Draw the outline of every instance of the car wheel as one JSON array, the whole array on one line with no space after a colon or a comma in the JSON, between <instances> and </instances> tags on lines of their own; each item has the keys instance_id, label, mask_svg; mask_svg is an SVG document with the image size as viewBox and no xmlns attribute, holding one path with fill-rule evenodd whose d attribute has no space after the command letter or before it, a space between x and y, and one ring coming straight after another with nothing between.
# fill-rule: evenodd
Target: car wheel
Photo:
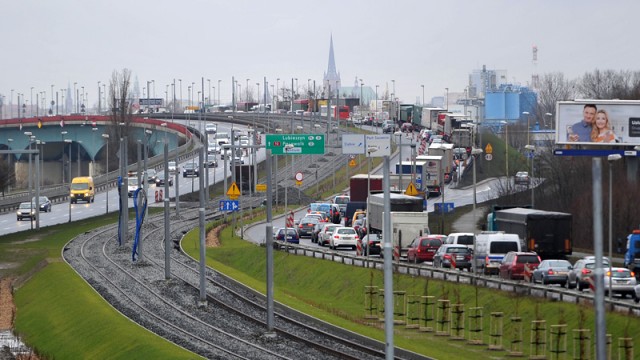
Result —
<instances>
[{"instance_id":1,"label":"car wheel","mask_svg":"<svg viewBox=\"0 0 640 360\"><path fill-rule=\"evenodd\" d=\"M542 285L546 285L547 284L547 280L543 277L541 279L541 283Z\"/></svg>"}]
</instances>

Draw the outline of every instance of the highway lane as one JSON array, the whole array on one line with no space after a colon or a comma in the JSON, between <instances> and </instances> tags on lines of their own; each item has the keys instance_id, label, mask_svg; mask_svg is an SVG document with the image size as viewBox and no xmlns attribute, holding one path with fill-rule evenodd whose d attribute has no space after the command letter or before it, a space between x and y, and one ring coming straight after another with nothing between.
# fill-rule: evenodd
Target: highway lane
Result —
<instances>
[{"instance_id":1,"label":"highway lane","mask_svg":"<svg viewBox=\"0 0 640 360\"><path fill-rule=\"evenodd\" d=\"M44 227L97 216L110 212L119 212L119 198L116 187L96 194L94 203L90 204L81 202L73 205L68 202L53 204L51 212L40 213L40 228ZM15 210L0 215L0 235L35 229L37 223L26 220L17 221ZM179 194L184 194L199 190L199 181L198 177L185 178L180 175L179 184ZM224 161L219 160L219 166L215 168L205 168L209 173L209 184L222 182L225 174ZM161 206L162 202L156 204L155 199L156 190L164 190L164 186L157 188L153 183L148 188L148 206ZM231 132L232 124L218 123L218 132ZM257 161L262 162L266 157L266 149L259 149L257 153ZM174 186L170 187L169 197L175 197L175 177ZM234 129L246 132L247 128L243 126L233 125ZM133 199L128 198L128 208L133 208ZM164 176L164 171L159 171L157 176ZM179 164L180 167L191 160L187 160ZM210 204L215 208L219 204ZM194 162L198 163L197 156ZM108 211L107 208L107 195L108 197ZM262 141L264 145L264 134ZM173 201L171 207L175 206ZM229 170L227 165L227 175Z\"/></svg>"}]
</instances>

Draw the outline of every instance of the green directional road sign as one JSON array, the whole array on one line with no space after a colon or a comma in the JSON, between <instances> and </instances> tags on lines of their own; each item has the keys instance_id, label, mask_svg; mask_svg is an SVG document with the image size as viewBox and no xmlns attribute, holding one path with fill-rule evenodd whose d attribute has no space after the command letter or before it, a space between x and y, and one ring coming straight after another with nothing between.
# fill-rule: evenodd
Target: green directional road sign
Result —
<instances>
[{"instance_id":1,"label":"green directional road sign","mask_svg":"<svg viewBox=\"0 0 640 360\"><path fill-rule=\"evenodd\" d=\"M272 155L296 155L319 154L324 154L325 140L324 134L266 134L266 148L272 151Z\"/></svg>"}]
</instances>

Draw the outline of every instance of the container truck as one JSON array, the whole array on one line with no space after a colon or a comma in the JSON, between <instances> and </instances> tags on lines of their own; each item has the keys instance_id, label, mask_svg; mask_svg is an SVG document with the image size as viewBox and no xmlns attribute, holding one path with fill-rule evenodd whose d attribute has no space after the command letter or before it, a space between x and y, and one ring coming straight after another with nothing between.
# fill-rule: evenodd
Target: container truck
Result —
<instances>
[{"instance_id":1,"label":"container truck","mask_svg":"<svg viewBox=\"0 0 640 360\"><path fill-rule=\"evenodd\" d=\"M436 130L437 134L443 136L443 139L448 142L451 142L452 134L454 129L460 129L463 124L467 124L472 123L468 116L464 114L454 113L439 113L435 129L431 130Z\"/></svg>"},{"instance_id":2,"label":"container truck","mask_svg":"<svg viewBox=\"0 0 640 360\"><path fill-rule=\"evenodd\" d=\"M428 224L428 213L423 211L423 198L399 194L390 193L390 218L392 242L394 249L394 259L406 256L408 246L416 237L430 234ZM370 196L369 203L367 210L367 221L372 233L384 234L384 194L374 194Z\"/></svg>"},{"instance_id":3,"label":"container truck","mask_svg":"<svg viewBox=\"0 0 640 360\"><path fill-rule=\"evenodd\" d=\"M444 182L442 162L442 156L438 155L421 155L416 157L416 161L424 161L422 181L422 187L428 191L428 197L439 196L441 195L441 188Z\"/></svg>"},{"instance_id":4,"label":"container truck","mask_svg":"<svg viewBox=\"0 0 640 360\"><path fill-rule=\"evenodd\" d=\"M523 247L525 251L534 251L543 259L554 259L565 258L572 254L572 215L568 213L557 212L526 208L515 208L500 210L494 212L494 230L518 234L524 246Z\"/></svg>"},{"instance_id":5,"label":"container truck","mask_svg":"<svg viewBox=\"0 0 640 360\"><path fill-rule=\"evenodd\" d=\"M367 189L374 191L382 191L383 175L355 174L350 179L350 201L366 201L368 196Z\"/></svg>"},{"instance_id":6,"label":"container truck","mask_svg":"<svg viewBox=\"0 0 640 360\"><path fill-rule=\"evenodd\" d=\"M437 125L438 119L438 115L441 113L446 112L446 110L441 108L428 108L424 107L422 111L421 123L419 128L422 129L435 130Z\"/></svg>"},{"instance_id":7,"label":"container truck","mask_svg":"<svg viewBox=\"0 0 640 360\"><path fill-rule=\"evenodd\" d=\"M454 171L453 166L453 153L454 145L452 144L438 143L434 143L429 146L428 151L428 155L438 155L442 156L443 162L443 170L445 178L450 178L451 172Z\"/></svg>"}]
</instances>

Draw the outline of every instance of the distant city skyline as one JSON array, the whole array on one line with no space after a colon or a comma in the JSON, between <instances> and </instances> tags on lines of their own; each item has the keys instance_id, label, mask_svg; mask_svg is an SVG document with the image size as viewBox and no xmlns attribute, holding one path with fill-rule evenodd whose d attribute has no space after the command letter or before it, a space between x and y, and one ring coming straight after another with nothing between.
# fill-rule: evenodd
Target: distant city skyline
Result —
<instances>
[{"instance_id":1,"label":"distant city skyline","mask_svg":"<svg viewBox=\"0 0 640 360\"><path fill-rule=\"evenodd\" d=\"M234 75L246 92L246 84L253 89L266 77L270 85L288 83L296 77L300 88L310 80L322 85L327 66L329 41L332 35L336 65L344 86L352 86L353 79L363 79L363 83L383 93L395 85L397 97L408 103L444 96L447 87L449 94L463 93L473 71L483 68L506 71L507 80L522 85L530 84L533 74L561 72L571 80L596 69L633 70L638 56L634 29L640 2L627 0L604 3L593 0L576 3L541 0L510 1L506 0L401 1L393 4L380 1L362 1L344 2L329 0L321 5L282 0L266 3L243 0L232 2L206 2L186 0L178 4L170 0L100 1L89 3L72 0L49 2L27 0L6 5L0 15L4 54L0 59L1 78L0 91L6 105L16 102L18 92L31 103L40 92L50 101L51 84L57 92L71 85L84 86L89 105L97 104L98 84L108 84L113 71L129 68L142 89L152 79L156 97L164 97L174 80L182 79L182 99L187 99L189 86L194 85L194 98L198 91L211 92L224 103L231 101L231 79ZM533 61L533 45L537 47L537 61ZM202 77L205 81L205 89L200 88Z\"/></svg>"}]
</instances>

